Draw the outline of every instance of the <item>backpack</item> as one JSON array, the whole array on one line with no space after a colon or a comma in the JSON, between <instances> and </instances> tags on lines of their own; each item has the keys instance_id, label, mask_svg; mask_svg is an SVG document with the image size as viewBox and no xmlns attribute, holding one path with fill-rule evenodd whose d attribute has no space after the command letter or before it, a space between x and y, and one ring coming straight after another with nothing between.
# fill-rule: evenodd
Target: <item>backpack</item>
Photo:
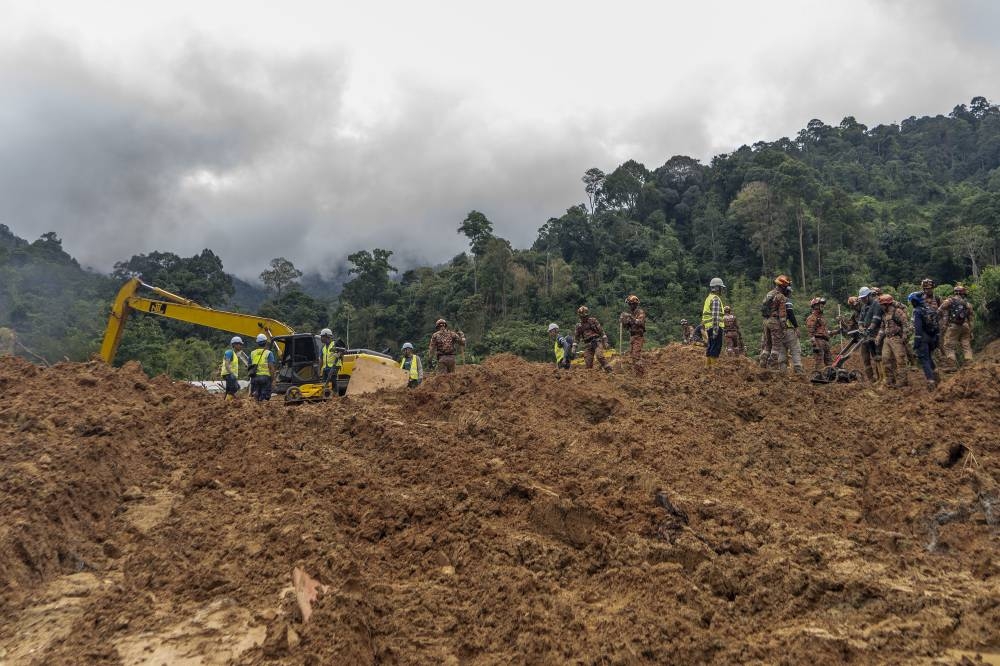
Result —
<instances>
[{"instance_id":1,"label":"backpack","mask_svg":"<svg viewBox=\"0 0 1000 666\"><path fill-rule=\"evenodd\" d=\"M772 313L773 308L773 304L775 293L772 291L767 294L765 299L761 305L761 316L765 319L770 318Z\"/></svg>"},{"instance_id":2,"label":"backpack","mask_svg":"<svg viewBox=\"0 0 1000 666\"><path fill-rule=\"evenodd\" d=\"M963 324L967 320L969 313L969 305L962 299L953 299L950 305L949 312L949 321L956 324Z\"/></svg>"},{"instance_id":3,"label":"backpack","mask_svg":"<svg viewBox=\"0 0 1000 666\"><path fill-rule=\"evenodd\" d=\"M937 311L932 308L924 307L922 311L923 327L925 332L930 335L937 336L940 331L940 326Z\"/></svg>"}]
</instances>

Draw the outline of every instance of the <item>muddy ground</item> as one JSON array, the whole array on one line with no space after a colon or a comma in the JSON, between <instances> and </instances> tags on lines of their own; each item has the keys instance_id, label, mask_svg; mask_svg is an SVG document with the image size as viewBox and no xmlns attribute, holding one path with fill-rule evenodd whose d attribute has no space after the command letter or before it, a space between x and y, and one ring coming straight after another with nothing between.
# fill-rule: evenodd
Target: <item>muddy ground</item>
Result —
<instances>
[{"instance_id":1,"label":"muddy ground","mask_svg":"<svg viewBox=\"0 0 1000 666\"><path fill-rule=\"evenodd\" d=\"M820 386L770 374L735 358L706 374L700 350L673 345L652 354L646 377L555 369L504 355L408 390L295 407L227 402L166 378L148 379L136 365L64 364L45 370L8 356L0 369L0 664L350 664L471 663L952 664L1000 657L1000 353L947 378L929 395L913 369L911 389L892 390L861 384ZM323 585L304 620L291 581L295 566Z\"/></svg>"}]
</instances>

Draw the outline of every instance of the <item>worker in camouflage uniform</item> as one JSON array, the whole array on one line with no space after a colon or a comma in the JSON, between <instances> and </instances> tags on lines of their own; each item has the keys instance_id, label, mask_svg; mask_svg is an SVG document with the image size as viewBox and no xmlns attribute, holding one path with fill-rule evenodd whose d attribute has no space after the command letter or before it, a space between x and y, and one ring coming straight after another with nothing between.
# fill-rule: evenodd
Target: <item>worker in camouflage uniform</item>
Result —
<instances>
[{"instance_id":1,"label":"worker in camouflage uniform","mask_svg":"<svg viewBox=\"0 0 1000 666\"><path fill-rule=\"evenodd\" d=\"M937 312L942 304L943 300L935 294L936 282L930 278L924 278L921 282L922 297L923 307L929 310L933 310L937 318ZM931 352L936 358L936 365L942 362L944 356L942 340L943 335L943 331L939 331L937 345Z\"/></svg>"},{"instance_id":2,"label":"worker in camouflage uniform","mask_svg":"<svg viewBox=\"0 0 1000 666\"><path fill-rule=\"evenodd\" d=\"M641 308L639 299L635 294L627 296L626 303L629 310L620 314L620 322L625 330L629 333L630 346L629 355L633 372L640 377L644 372L642 361L642 353L646 322L646 312Z\"/></svg>"},{"instance_id":3,"label":"worker in camouflage uniform","mask_svg":"<svg viewBox=\"0 0 1000 666\"><path fill-rule=\"evenodd\" d=\"M913 308L914 350L921 364L929 392L935 390L937 379L934 362L932 355L939 342L939 327L936 309L925 306L924 299L926 292L913 292L907 297Z\"/></svg>"},{"instance_id":4,"label":"worker in camouflage uniform","mask_svg":"<svg viewBox=\"0 0 1000 666\"><path fill-rule=\"evenodd\" d=\"M584 305L578 308L577 313L580 321L575 330L573 349L574 353L578 343L582 342L586 369L592 368L596 357L600 365L608 374L613 370L605 357L605 351L608 346L608 338L598 319L589 315L589 308Z\"/></svg>"},{"instance_id":5,"label":"worker in camouflage uniform","mask_svg":"<svg viewBox=\"0 0 1000 666\"><path fill-rule=\"evenodd\" d=\"M804 375L804 371L802 363L802 354L800 341L798 333L799 326L791 297L792 287L789 285L786 289L786 295L787 299L785 303L786 315L785 344L787 351L787 360L783 357L779 357L779 366L786 368L789 361L797 375Z\"/></svg>"},{"instance_id":6,"label":"worker in camouflage uniform","mask_svg":"<svg viewBox=\"0 0 1000 666\"><path fill-rule=\"evenodd\" d=\"M786 289L792 284L786 275L779 275L774 281L774 287L766 296L762 308L762 313L765 318L765 325L770 343L766 365L770 369L774 370L783 369L784 363L788 350L786 343L785 332L787 324L787 313L786 306L787 300ZM779 358L781 362L779 369Z\"/></svg>"},{"instance_id":7,"label":"worker in camouflage uniform","mask_svg":"<svg viewBox=\"0 0 1000 666\"><path fill-rule=\"evenodd\" d=\"M832 356L830 348L830 332L823 311L823 307L826 302L826 298L818 297L810 301L811 312L806 321L806 328L809 335L815 358L814 369L819 372L832 364Z\"/></svg>"},{"instance_id":8,"label":"worker in camouflage uniform","mask_svg":"<svg viewBox=\"0 0 1000 666\"><path fill-rule=\"evenodd\" d=\"M879 367L881 357L877 352L875 341L882 324L882 310L873 291L867 287L860 287L858 296L861 307L859 318L859 328L866 338L860 348L865 374L870 382L876 382L881 378Z\"/></svg>"},{"instance_id":9,"label":"worker in camouflage uniform","mask_svg":"<svg viewBox=\"0 0 1000 666\"><path fill-rule=\"evenodd\" d=\"M885 293L880 295L878 301L883 312L880 329L876 342L882 344L883 351L882 355L888 386L896 388L908 385L908 380L906 364L907 356L904 348L907 319L905 309L897 307L895 300L891 294Z\"/></svg>"},{"instance_id":10,"label":"worker in camouflage uniform","mask_svg":"<svg viewBox=\"0 0 1000 666\"><path fill-rule=\"evenodd\" d=\"M741 332L737 318L732 312L731 306L724 306L724 314L723 318L726 343L726 353L731 356L742 355L745 353Z\"/></svg>"},{"instance_id":11,"label":"worker in camouflage uniform","mask_svg":"<svg viewBox=\"0 0 1000 666\"><path fill-rule=\"evenodd\" d=\"M428 356L429 359L436 359L438 371L446 374L455 372L455 355L458 347L464 347L467 339L461 331L456 332L449 329L446 320L438 319L436 323L436 330L431 337Z\"/></svg>"},{"instance_id":12,"label":"worker in camouflage uniform","mask_svg":"<svg viewBox=\"0 0 1000 666\"><path fill-rule=\"evenodd\" d=\"M939 320L946 326L944 336L944 352L949 362L951 371L958 368L957 347L961 346L965 365L973 361L972 344L972 326L973 312L971 303L967 299L967 289L960 283L955 285L953 294L944 300L938 310Z\"/></svg>"},{"instance_id":13,"label":"worker in camouflage uniform","mask_svg":"<svg viewBox=\"0 0 1000 666\"><path fill-rule=\"evenodd\" d=\"M681 339L682 344L690 344L693 342L694 332L694 326L686 319L682 319L680 322L682 338Z\"/></svg>"}]
</instances>

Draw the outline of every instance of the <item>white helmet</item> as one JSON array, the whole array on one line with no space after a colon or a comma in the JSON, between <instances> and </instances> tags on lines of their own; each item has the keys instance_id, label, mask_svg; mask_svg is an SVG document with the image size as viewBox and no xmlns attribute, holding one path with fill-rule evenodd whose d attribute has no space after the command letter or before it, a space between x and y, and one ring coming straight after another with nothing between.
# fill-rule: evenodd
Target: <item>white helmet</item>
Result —
<instances>
[{"instance_id":1,"label":"white helmet","mask_svg":"<svg viewBox=\"0 0 1000 666\"><path fill-rule=\"evenodd\" d=\"M256 341L258 344L262 344L267 342L267 337L265 334L261 333L256 336Z\"/></svg>"},{"instance_id":2,"label":"white helmet","mask_svg":"<svg viewBox=\"0 0 1000 666\"><path fill-rule=\"evenodd\" d=\"M550 323L548 326L548 332L559 329L559 326L555 323Z\"/></svg>"},{"instance_id":3,"label":"white helmet","mask_svg":"<svg viewBox=\"0 0 1000 666\"><path fill-rule=\"evenodd\" d=\"M715 277L710 280L709 287L716 287L725 288L722 278Z\"/></svg>"},{"instance_id":4,"label":"white helmet","mask_svg":"<svg viewBox=\"0 0 1000 666\"><path fill-rule=\"evenodd\" d=\"M859 293L858 294L859 298L864 298L870 295L873 292L868 287L864 286L859 289Z\"/></svg>"},{"instance_id":5,"label":"white helmet","mask_svg":"<svg viewBox=\"0 0 1000 666\"><path fill-rule=\"evenodd\" d=\"M402 345L401 349L403 350L407 350L408 349L413 350L414 348L412 343L408 342L407 342Z\"/></svg>"},{"instance_id":6,"label":"white helmet","mask_svg":"<svg viewBox=\"0 0 1000 666\"><path fill-rule=\"evenodd\" d=\"M230 344L243 344L243 339L239 336L235 336L231 339Z\"/></svg>"},{"instance_id":7,"label":"white helmet","mask_svg":"<svg viewBox=\"0 0 1000 666\"><path fill-rule=\"evenodd\" d=\"M322 337L324 336L333 337L333 333L331 329L327 328L323 328L320 332L320 336Z\"/></svg>"}]
</instances>

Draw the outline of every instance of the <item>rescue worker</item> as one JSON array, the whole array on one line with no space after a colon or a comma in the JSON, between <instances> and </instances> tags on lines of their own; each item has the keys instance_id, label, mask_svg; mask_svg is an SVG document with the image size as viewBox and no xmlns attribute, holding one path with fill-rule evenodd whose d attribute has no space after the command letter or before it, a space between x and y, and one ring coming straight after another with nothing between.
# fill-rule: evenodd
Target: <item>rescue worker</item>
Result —
<instances>
[{"instance_id":1,"label":"rescue worker","mask_svg":"<svg viewBox=\"0 0 1000 666\"><path fill-rule=\"evenodd\" d=\"M799 375L804 375L804 370L802 364L802 357L800 340L798 334L799 325L794 310L794 306L791 297L792 288L789 284L785 289L787 299L785 305L787 315L785 333L785 342L787 357L779 356L778 364L784 369L790 361L795 373Z\"/></svg>"},{"instance_id":2,"label":"rescue worker","mask_svg":"<svg viewBox=\"0 0 1000 666\"><path fill-rule=\"evenodd\" d=\"M328 328L323 328L320 333L320 337L322 348L321 373L324 384L331 383L333 391L336 391L336 382L342 366L343 350L338 350L334 341L332 330Z\"/></svg>"},{"instance_id":3,"label":"rescue worker","mask_svg":"<svg viewBox=\"0 0 1000 666\"><path fill-rule=\"evenodd\" d=\"M879 365L881 358L876 347L875 340L882 323L882 310L877 301L872 290L864 286L859 289L858 296L861 306L859 328L866 338L861 347L861 354L866 376L870 382L875 382L881 379Z\"/></svg>"},{"instance_id":4,"label":"rescue worker","mask_svg":"<svg viewBox=\"0 0 1000 666\"><path fill-rule=\"evenodd\" d=\"M680 322L682 338L682 344L690 344L693 342L694 334L694 326L686 319L682 319Z\"/></svg>"},{"instance_id":5,"label":"rescue worker","mask_svg":"<svg viewBox=\"0 0 1000 666\"><path fill-rule=\"evenodd\" d=\"M830 334L823 311L826 299L818 296L810 301L811 312L806 321L806 328L809 335L815 358L814 370L821 371L832 364L832 357L829 340Z\"/></svg>"},{"instance_id":6,"label":"rescue worker","mask_svg":"<svg viewBox=\"0 0 1000 666\"><path fill-rule=\"evenodd\" d=\"M932 352L936 357L936 363L942 361L944 357L942 341L942 336L943 332L940 325L940 317L936 314L942 304L942 299L936 295L934 291L936 284L932 278L925 278L921 281L921 285L923 300L923 307L928 310L933 310L939 326L938 343L936 347Z\"/></svg>"},{"instance_id":7,"label":"rescue worker","mask_svg":"<svg viewBox=\"0 0 1000 666\"><path fill-rule=\"evenodd\" d=\"M633 372L639 376L643 376L642 353L646 322L646 312L639 306L640 302L638 297L633 294L626 297L626 303L629 309L627 312L621 312L620 321L624 329L628 331L630 344L629 354Z\"/></svg>"},{"instance_id":8,"label":"rescue worker","mask_svg":"<svg viewBox=\"0 0 1000 666\"><path fill-rule=\"evenodd\" d=\"M972 363L973 357L971 345L972 337L972 320L973 316L972 305L966 298L967 292L965 286L960 283L955 285L953 294L944 300L938 310L939 320L945 325L944 342L944 353L949 361L950 370L958 369L957 348L960 344L962 350L964 364Z\"/></svg>"},{"instance_id":9,"label":"rescue worker","mask_svg":"<svg viewBox=\"0 0 1000 666\"><path fill-rule=\"evenodd\" d=\"M402 356L399 367L408 372L408 388L415 388L422 382L423 376L423 370L421 360L419 356L415 355L413 343L406 342L401 346Z\"/></svg>"},{"instance_id":10,"label":"rescue worker","mask_svg":"<svg viewBox=\"0 0 1000 666\"><path fill-rule=\"evenodd\" d=\"M604 371L610 373L612 369L604 354L608 344L608 338L600 323L596 318L589 315L589 308L583 305L578 308L577 312L580 322L576 327L574 336L575 340L572 349L574 354L578 343L582 340L585 363L585 367L589 369L593 367L595 356Z\"/></svg>"},{"instance_id":11,"label":"rescue worker","mask_svg":"<svg viewBox=\"0 0 1000 666\"><path fill-rule=\"evenodd\" d=\"M571 362L573 354L573 335L561 336L559 333L559 326L555 323L550 323L548 327L548 335L554 346L553 348L556 367L560 369L569 369L571 366Z\"/></svg>"},{"instance_id":12,"label":"rescue worker","mask_svg":"<svg viewBox=\"0 0 1000 666\"><path fill-rule=\"evenodd\" d=\"M883 345L883 362L888 383L891 388L897 388L908 385L905 345L906 317L905 311L896 306L895 300L891 294L884 293L878 297L878 301L883 312L880 329L877 341Z\"/></svg>"},{"instance_id":13,"label":"rescue worker","mask_svg":"<svg viewBox=\"0 0 1000 666\"><path fill-rule=\"evenodd\" d=\"M450 330L446 321L442 318L437 320L435 325L436 329L431 337L429 349L429 358L435 359L439 371L448 374L455 372L455 359L456 347L464 347L467 339L461 331L455 332Z\"/></svg>"},{"instance_id":14,"label":"rescue worker","mask_svg":"<svg viewBox=\"0 0 1000 666\"><path fill-rule=\"evenodd\" d=\"M778 275L774 281L774 288L766 295L761 311L765 318L765 324L767 337L770 342L766 365L770 369L775 370L779 369L779 358L783 363L787 355L788 349L786 343L785 332L787 325L787 312L786 307L787 299L786 290L791 284L789 278L784 275Z\"/></svg>"},{"instance_id":15,"label":"rescue worker","mask_svg":"<svg viewBox=\"0 0 1000 666\"><path fill-rule=\"evenodd\" d=\"M251 352L248 367L248 373L251 377L251 394L258 402L270 400L272 388L272 378L277 368L274 354L268 347L268 337L262 333L256 336L257 348Z\"/></svg>"},{"instance_id":16,"label":"rescue worker","mask_svg":"<svg viewBox=\"0 0 1000 666\"><path fill-rule=\"evenodd\" d=\"M238 336L234 336L230 341L231 348L226 350L222 361L220 373L225 382L225 400L232 400L236 397L239 391L239 385L238 378L240 357L242 353L243 343L242 338Z\"/></svg>"},{"instance_id":17,"label":"rescue worker","mask_svg":"<svg viewBox=\"0 0 1000 666\"><path fill-rule=\"evenodd\" d=\"M724 309L723 324L725 332L726 348L727 354L731 356L744 355L745 351L739 326L736 316L732 312L731 306L726 305Z\"/></svg>"},{"instance_id":18,"label":"rescue worker","mask_svg":"<svg viewBox=\"0 0 1000 666\"><path fill-rule=\"evenodd\" d=\"M848 311L840 318L839 325L841 334L845 335L850 332L859 329L860 324L859 319L861 311L861 304L857 296L851 296L847 299Z\"/></svg>"},{"instance_id":19,"label":"rescue worker","mask_svg":"<svg viewBox=\"0 0 1000 666\"><path fill-rule=\"evenodd\" d=\"M935 371L936 365L932 357L933 350L938 346L940 329L938 322L936 309L925 305L926 290L922 292L913 292L908 295L908 300L913 307L913 325L914 335L913 348L921 364L929 392L936 388L937 377Z\"/></svg>"},{"instance_id":20,"label":"rescue worker","mask_svg":"<svg viewBox=\"0 0 1000 666\"><path fill-rule=\"evenodd\" d=\"M721 293L725 286L721 278L715 277L710 280L709 287L710 291L703 305L702 320L703 329L707 335L706 354L706 367L711 367L716 363L721 353L724 336L723 304L721 298Z\"/></svg>"}]
</instances>

